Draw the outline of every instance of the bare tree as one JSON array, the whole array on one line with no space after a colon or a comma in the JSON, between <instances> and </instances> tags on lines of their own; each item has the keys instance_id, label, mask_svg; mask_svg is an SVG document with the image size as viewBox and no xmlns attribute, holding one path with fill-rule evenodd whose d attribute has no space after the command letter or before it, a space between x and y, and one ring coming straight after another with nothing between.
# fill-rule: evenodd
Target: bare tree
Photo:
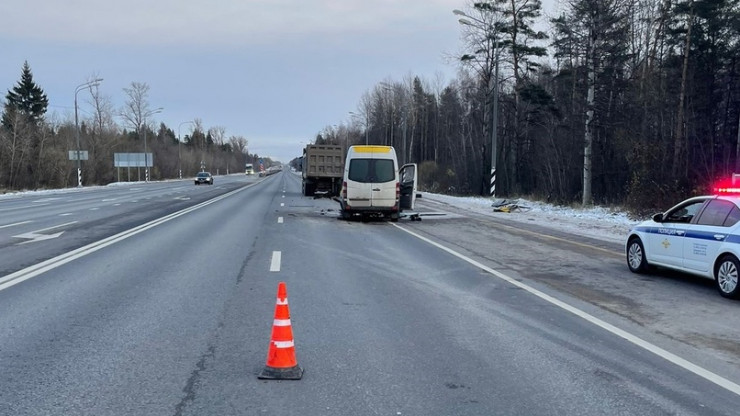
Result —
<instances>
[{"instance_id":1,"label":"bare tree","mask_svg":"<svg viewBox=\"0 0 740 416\"><path fill-rule=\"evenodd\" d=\"M248 140L242 136L232 136L229 138L229 142L234 150L236 152L240 154L247 155Z\"/></svg>"},{"instance_id":2,"label":"bare tree","mask_svg":"<svg viewBox=\"0 0 740 416\"><path fill-rule=\"evenodd\" d=\"M225 133L226 131L225 127L221 126L215 126L210 128L209 128L208 132L214 142L218 146L223 146L225 142L225 137L226 137Z\"/></svg>"},{"instance_id":3,"label":"bare tree","mask_svg":"<svg viewBox=\"0 0 740 416\"><path fill-rule=\"evenodd\" d=\"M126 124L134 129L139 134L143 123L145 114L149 111L148 93L150 88L146 83L132 82L130 88L122 88L127 98L126 103L120 113Z\"/></svg>"},{"instance_id":4,"label":"bare tree","mask_svg":"<svg viewBox=\"0 0 740 416\"><path fill-rule=\"evenodd\" d=\"M93 108L93 113L90 120L87 132L90 154L87 177L90 182L97 183L104 182L106 174L110 172L111 167L112 149L117 145L118 139L118 126L114 120L114 108L109 96L102 94L97 84L90 88L90 98L89 103ZM92 80L100 77L96 75L89 77Z\"/></svg>"}]
</instances>

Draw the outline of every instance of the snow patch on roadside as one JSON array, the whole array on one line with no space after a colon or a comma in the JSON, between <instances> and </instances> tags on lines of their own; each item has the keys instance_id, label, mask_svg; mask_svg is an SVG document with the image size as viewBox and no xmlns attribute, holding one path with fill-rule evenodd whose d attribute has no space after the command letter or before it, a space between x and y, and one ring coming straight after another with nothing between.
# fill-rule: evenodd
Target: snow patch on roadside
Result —
<instances>
[{"instance_id":1,"label":"snow patch on roadside","mask_svg":"<svg viewBox=\"0 0 740 416\"><path fill-rule=\"evenodd\" d=\"M566 232L578 234L584 234L589 237L612 242L623 242L629 230L641 221L631 219L627 213L603 207L579 208L550 205L541 202L522 199L516 199L518 207L511 212L494 212L491 198L477 197L458 197L424 192L421 198L444 203L462 210L518 222L525 222Z\"/></svg>"}]
</instances>

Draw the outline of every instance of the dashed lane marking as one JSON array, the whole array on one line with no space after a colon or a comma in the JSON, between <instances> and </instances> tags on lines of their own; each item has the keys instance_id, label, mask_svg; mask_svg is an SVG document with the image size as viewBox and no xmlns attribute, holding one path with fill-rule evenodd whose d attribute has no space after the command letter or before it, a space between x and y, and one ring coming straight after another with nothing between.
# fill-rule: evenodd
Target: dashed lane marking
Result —
<instances>
[{"instance_id":1,"label":"dashed lane marking","mask_svg":"<svg viewBox=\"0 0 740 416\"><path fill-rule=\"evenodd\" d=\"M31 222L33 221L21 221L23 222L11 223L13 224L0 225L0 229L5 228L21 225L26 224Z\"/></svg>"},{"instance_id":2,"label":"dashed lane marking","mask_svg":"<svg viewBox=\"0 0 740 416\"><path fill-rule=\"evenodd\" d=\"M280 271L281 263L281 252L279 251L273 251L272 256L270 267L270 272L278 272Z\"/></svg>"}]
</instances>

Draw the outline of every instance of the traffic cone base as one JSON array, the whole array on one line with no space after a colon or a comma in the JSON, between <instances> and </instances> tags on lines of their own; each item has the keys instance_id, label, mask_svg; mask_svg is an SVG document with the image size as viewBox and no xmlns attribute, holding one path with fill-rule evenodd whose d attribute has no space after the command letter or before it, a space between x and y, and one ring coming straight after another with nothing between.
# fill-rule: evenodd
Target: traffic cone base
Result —
<instances>
[{"instance_id":1,"label":"traffic cone base","mask_svg":"<svg viewBox=\"0 0 740 416\"><path fill-rule=\"evenodd\" d=\"M297 365L291 368L279 368L265 367L262 371L258 376L259 379L280 380L301 380L303 373L303 369Z\"/></svg>"}]
</instances>

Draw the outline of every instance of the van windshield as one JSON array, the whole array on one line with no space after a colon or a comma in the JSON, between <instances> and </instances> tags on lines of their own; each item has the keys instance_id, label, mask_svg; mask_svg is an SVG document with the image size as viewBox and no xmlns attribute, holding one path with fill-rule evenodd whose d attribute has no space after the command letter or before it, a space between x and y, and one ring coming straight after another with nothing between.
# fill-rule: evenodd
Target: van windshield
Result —
<instances>
[{"instance_id":1,"label":"van windshield","mask_svg":"<svg viewBox=\"0 0 740 416\"><path fill-rule=\"evenodd\" d=\"M389 182L395 180L395 167L392 159L352 159L349 166L348 179L352 181L364 183L376 183Z\"/></svg>"}]
</instances>

